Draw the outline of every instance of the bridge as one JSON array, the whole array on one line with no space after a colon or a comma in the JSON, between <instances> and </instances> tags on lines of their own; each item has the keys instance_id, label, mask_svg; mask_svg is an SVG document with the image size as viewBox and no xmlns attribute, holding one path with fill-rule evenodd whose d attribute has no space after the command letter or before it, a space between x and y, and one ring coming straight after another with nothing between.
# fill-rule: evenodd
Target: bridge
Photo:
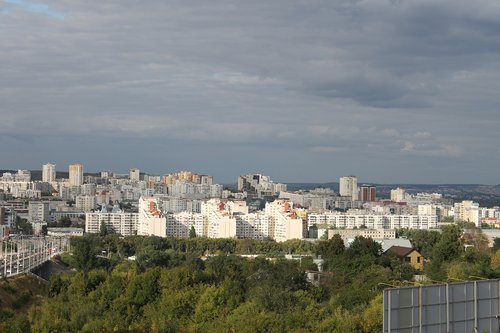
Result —
<instances>
[{"instance_id":1,"label":"bridge","mask_svg":"<svg viewBox=\"0 0 500 333\"><path fill-rule=\"evenodd\" d=\"M29 236L19 236L7 239L0 240L0 277L10 277L29 272L39 267L53 257L66 251L69 246L69 237L63 237L47 236L43 237Z\"/></svg>"}]
</instances>

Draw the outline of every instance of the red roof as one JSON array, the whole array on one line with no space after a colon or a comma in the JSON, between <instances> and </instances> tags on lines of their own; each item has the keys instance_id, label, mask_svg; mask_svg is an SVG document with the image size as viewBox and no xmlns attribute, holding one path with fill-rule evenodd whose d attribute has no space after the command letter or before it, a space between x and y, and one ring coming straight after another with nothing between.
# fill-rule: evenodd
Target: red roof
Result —
<instances>
[{"instance_id":1,"label":"red roof","mask_svg":"<svg viewBox=\"0 0 500 333\"><path fill-rule=\"evenodd\" d=\"M413 251L416 250L413 248L397 246L393 246L388 249L388 250L396 254L398 257L403 258L405 257Z\"/></svg>"}]
</instances>

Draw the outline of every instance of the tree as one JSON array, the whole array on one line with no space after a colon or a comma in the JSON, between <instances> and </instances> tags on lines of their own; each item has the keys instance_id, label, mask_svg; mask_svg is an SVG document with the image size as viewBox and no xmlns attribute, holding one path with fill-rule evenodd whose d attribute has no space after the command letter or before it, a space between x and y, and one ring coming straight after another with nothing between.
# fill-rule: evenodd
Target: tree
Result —
<instances>
[{"instance_id":1,"label":"tree","mask_svg":"<svg viewBox=\"0 0 500 333\"><path fill-rule=\"evenodd\" d=\"M46 236L48 233L48 229L47 225L43 225L41 229L41 232L43 236Z\"/></svg>"},{"instance_id":2,"label":"tree","mask_svg":"<svg viewBox=\"0 0 500 333\"><path fill-rule=\"evenodd\" d=\"M438 261L442 262L444 261L448 262L453 260L459 258L463 252L463 247L461 239L462 234L462 230L456 225L447 225L443 226L440 240L436 244L434 248L432 259Z\"/></svg>"},{"instance_id":3,"label":"tree","mask_svg":"<svg viewBox=\"0 0 500 333\"><path fill-rule=\"evenodd\" d=\"M72 225L72 221L71 220L68 216L64 216L58 221L57 226L60 227L70 227Z\"/></svg>"},{"instance_id":4,"label":"tree","mask_svg":"<svg viewBox=\"0 0 500 333\"><path fill-rule=\"evenodd\" d=\"M497 253L496 252L500 249L500 238L496 237L495 239L494 237L493 248L493 252Z\"/></svg>"},{"instance_id":5,"label":"tree","mask_svg":"<svg viewBox=\"0 0 500 333\"><path fill-rule=\"evenodd\" d=\"M95 248L92 243L90 237L73 237L71 240L71 244L73 256L77 267L79 269L86 273L96 266L96 257Z\"/></svg>"},{"instance_id":6,"label":"tree","mask_svg":"<svg viewBox=\"0 0 500 333\"><path fill-rule=\"evenodd\" d=\"M100 227L100 236L106 236L108 233L108 229L106 223L103 221L102 220Z\"/></svg>"},{"instance_id":7,"label":"tree","mask_svg":"<svg viewBox=\"0 0 500 333\"><path fill-rule=\"evenodd\" d=\"M196 236L196 232L194 226L191 226L189 233L189 238L196 238L197 234Z\"/></svg>"},{"instance_id":8,"label":"tree","mask_svg":"<svg viewBox=\"0 0 500 333\"><path fill-rule=\"evenodd\" d=\"M411 242L414 247L426 258L431 258L434 246L439 241L441 237L441 233L437 231L425 230L412 229L405 232L407 237Z\"/></svg>"},{"instance_id":9,"label":"tree","mask_svg":"<svg viewBox=\"0 0 500 333\"><path fill-rule=\"evenodd\" d=\"M19 232L25 235L29 235L33 233L33 231L32 224L27 221L27 219L20 218L18 215L16 218L16 227Z\"/></svg>"},{"instance_id":10,"label":"tree","mask_svg":"<svg viewBox=\"0 0 500 333\"><path fill-rule=\"evenodd\" d=\"M370 255L375 257L380 255L382 251L381 245L370 238L366 238L361 236L357 236L351 244L348 250L349 254L353 256L357 256Z\"/></svg>"},{"instance_id":11,"label":"tree","mask_svg":"<svg viewBox=\"0 0 500 333\"><path fill-rule=\"evenodd\" d=\"M345 247L344 242L339 234L334 234L332 238L326 241L322 241L318 242L316 254L321 255L326 257L330 257L344 253Z\"/></svg>"}]
</instances>

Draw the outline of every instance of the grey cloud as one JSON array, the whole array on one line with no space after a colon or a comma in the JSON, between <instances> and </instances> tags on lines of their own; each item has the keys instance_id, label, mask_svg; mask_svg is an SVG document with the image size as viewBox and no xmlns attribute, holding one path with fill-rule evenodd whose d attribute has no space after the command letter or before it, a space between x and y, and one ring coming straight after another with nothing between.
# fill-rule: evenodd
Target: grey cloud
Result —
<instances>
[{"instance_id":1,"label":"grey cloud","mask_svg":"<svg viewBox=\"0 0 500 333\"><path fill-rule=\"evenodd\" d=\"M425 159L429 165L437 156L464 163L464 167L482 157L486 151L496 151L497 131L500 120L497 112L500 68L500 6L493 0L398 1L374 0L355 1L289 0L236 2L227 0L208 1L197 0L88 2L90 1L47 1L48 9L65 14L63 20L28 10L1 11L0 16L0 137L11 145L0 149L0 154L11 154L13 148L46 160L59 151L42 145L36 149L10 138L24 137L62 147L67 157L80 152L89 158L95 157L112 165L113 158L84 147L106 141L107 151L125 141L135 153L116 157L116 168L140 158L152 169L165 162L159 157L150 157L139 149L152 143L170 157L165 167L208 163L214 171L248 166L283 173L283 162L291 169L283 176L293 180L309 180L303 172L306 162L314 165L314 175L330 180L332 172L365 173L363 156L379 167L379 179L388 179L397 174L384 171L394 165L415 173L423 172L414 159ZM497 182L496 171L492 168L475 181ZM441 175L451 181L465 181L446 171ZM182 149L206 155L197 159ZM224 159L229 153L237 157L238 162ZM297 156L307 160L299 163Z\"/></svg>"}]
</instances>

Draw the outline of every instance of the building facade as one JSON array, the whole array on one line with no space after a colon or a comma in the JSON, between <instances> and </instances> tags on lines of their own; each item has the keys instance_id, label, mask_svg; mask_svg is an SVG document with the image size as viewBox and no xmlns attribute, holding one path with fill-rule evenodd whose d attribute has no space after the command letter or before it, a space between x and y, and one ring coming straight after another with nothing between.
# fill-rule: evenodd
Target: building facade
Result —
<instances>
[{"instance_id":1,"label":"building facade","mask_svg":"<svg viewBox=\"0 0 500 333\"><path fill-rule=\"evenodd\" d=\"M78 164L73 164L69 165L69 182L70 186L81 186L83 183L83 166L84 165L76 163Z\"/></svg>"},{"instance_id":2,"label":"building facade","mask_svg":"<svg viewBox=\"0 0 500 333\"><path fill-rule=\"evenodd\" d=\"M56 166L55 164L47 163L42 166L42 181L51 183L56 181Z\"/></svg>"},{"instance_id":3,"label":"building facade","mask_svg":"<svg viewBox=\"0 0 500 333\"><path fill-rule=\"evenodd\" d=\"M351 200L358 200L358 196L357 177L353 176L344 176L339 178L339 194L342 196L351 198Z\"/></svg>"}]
</instances>

